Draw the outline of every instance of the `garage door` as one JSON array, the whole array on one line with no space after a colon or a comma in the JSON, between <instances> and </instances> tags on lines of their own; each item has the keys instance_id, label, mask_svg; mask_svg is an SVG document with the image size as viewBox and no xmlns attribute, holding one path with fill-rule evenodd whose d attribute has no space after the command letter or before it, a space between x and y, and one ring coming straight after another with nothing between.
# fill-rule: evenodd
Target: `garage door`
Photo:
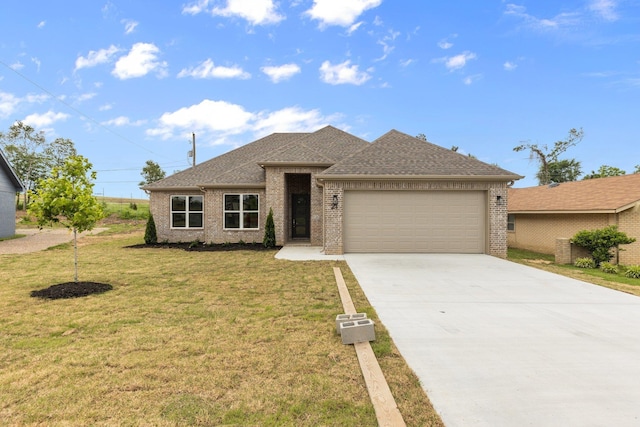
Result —
<instances>
[{"instance_id":1,"label":"garage door","mask_svg":"<svg viewBox=\"0 0 640 427\"><path fill-rule=\"evenodd\" d=\"M485 205L486 193L481 191L426 191L422 192L406 191L346 191L344 197L344 252L405 252L428 253L485 253L486 211Z\"/></svg>"}]
</instances>

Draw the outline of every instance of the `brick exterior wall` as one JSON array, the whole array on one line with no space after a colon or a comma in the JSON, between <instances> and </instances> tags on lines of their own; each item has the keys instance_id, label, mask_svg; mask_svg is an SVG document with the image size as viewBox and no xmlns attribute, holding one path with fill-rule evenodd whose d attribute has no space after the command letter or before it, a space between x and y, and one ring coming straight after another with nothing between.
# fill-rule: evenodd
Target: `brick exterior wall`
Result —
<instances>
[{"instance_id":1,"label":"brick exterior wall","mask_svg":"<svg viewBox=\"0 0 640 427\"><path fill-rule=\"evenodd\" d=\"M506 183L498 182L430 181L326 181L324 185L324 249L326 254L343 254L344 250L342 229L343 221L344 192L352 190L401 191L453 191L457 190L470 191L485 191L487 195L487 205L488 209L486 234L487 238L486 253L497 257L506 258L507 252L506 227L507 219L507 190ZM338 196L338 208L332 209L332 203L334 194ZM496 197L500 195L500 202Z\"/></svg>"},{"instance_id":2,"label":"brick exterior wall","mask_svg":"<svg viewBox=\"0 0 640 427\"><path fill-rule=\"evenodd\" d=\"M572 238L578 231L585 230L599 229L611 225L618 225L619 230L639 240L629 245L622 245L619 254L619 263L625 265L640 265L640 205L617 214L515 214L515 230L508 232L508 243L509 247L531 250L537 252L548 254L556 254L556 239L561 238ZM585 252L572 246L571 261L580 256L584 256Z\"/></svg>"}]
</instances>

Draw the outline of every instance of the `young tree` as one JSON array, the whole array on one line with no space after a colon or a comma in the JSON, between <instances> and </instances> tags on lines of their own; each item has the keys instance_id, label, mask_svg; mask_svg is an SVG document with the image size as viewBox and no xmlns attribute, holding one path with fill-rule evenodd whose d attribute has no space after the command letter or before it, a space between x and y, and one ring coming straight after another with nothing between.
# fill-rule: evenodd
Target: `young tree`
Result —
<instances>
[{"instance_id":1,"label":"young tree","mask_svg":"<svg viewBox=\"0 0 640 427\"><path fill-rule=\"evenodd\" d=\"M78 283L77 233L92 229L98 220L104 216L101 205L93 194L93 182L96 178L96 172L91 170L92 164L85 158L79 155L75 155L67 158L62 166L53 168L50 177L40 180L38 184L38 191L30 194L33 200L29 207L29 211L37 218L39 227L60 223L74 232L74 265L75 269L74 280Z\"/></svg>"},{"instance_id":2,"label":"young tree","mask_svg":"<svg viewBox=\"0 0 640 427\"><path fill-rule=\"evenodd\" d=\"M548 177L550 182L558 183L576 181L582 172L581 171L581 163L572 158L571 160L561 160L548 163ZM536 176L539 182L542 182L547 176L542 175L542 171L540 169Z\"/></svg>"},{"instance_id":3,"label":"young tree","mask_svg":"<svg viewBox=\"0 0 640 427\"><path fill-rule=\"evenodd\" d=\"M139 183L139 188L149 184L159 180L165 178L166 174L161 168L159 164L151 160L147 160L145 165L142 170L141 175L143 176L144 180Z\"/></svg>"},{"instance_id":4,"label":"young tree","mask_svg":"<svg viewBox=\"0 0 640 427\"><path fill-rule=\"evenodd\" d=\"M569 132L567 139L555 142L554 146L550 148L546 144L541 146L534 144L527 143L514 147L513 150L517 152L529 150L531 160L538 160L540 165L537 177L540 185L546 185L552 182L567 182L565 181L555 181L552 179L562 179L568 176L573 176L577 177L581 172L579 171L580 163L573 159L566 161L569 163L560 163L559 156L564 153L567 149L576 145L583 139L584 133L581 127L578 131L573 127ZM561 167L575 168L566 172ZM551 176L552 168L555 176ZM578 172L576 176L576 170L576 164Z\"/></svg>"},{"instance_id":5,"label":"young tree","mask_svg":"<svg viewBox=\"0 0 640 427\"><path fill-rule=\"evenodd\" d=\"M608 177L625 175L627 173L619 168L606 165L602 165L597 171L592 171L591 174L585 175L582 180L601 178Z\"/></svg>"},{"instance_id":6,"label":"young tree","mask_svg":"<svg viewBox=\"0 0 640 427\"><path fill-rule=\"evenodd\" d=\"M276 246L275 226L273 218L273 212L271 207L266 220L265 227L265 232L263 242L264 247L268 248L272 248Z\"/></svg>"}]
</instances>

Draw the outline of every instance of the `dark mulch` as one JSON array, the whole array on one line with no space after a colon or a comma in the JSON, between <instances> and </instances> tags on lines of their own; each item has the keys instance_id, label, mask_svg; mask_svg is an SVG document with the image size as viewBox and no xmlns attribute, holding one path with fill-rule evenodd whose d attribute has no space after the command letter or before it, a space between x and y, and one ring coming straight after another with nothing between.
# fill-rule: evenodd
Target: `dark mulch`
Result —
<instances>
[{"instance_id":1,"label":"dark mulch","mask_svg":"<svg viewBox=\"0 0 640 427\"><path fill-rule=\"evenodd\" d=\"M82 297L90 295L103 293L113 289L112 285L93 282L67 282L65 283L57 284L41 290L32 291L30 295L32 297L37 297L45 299L64 299Z\"/></svg>"},{"instance_id":2,"label":"dark mulch","mask_svg":"<svg viewBox=\"0 0 640 427\"><path fill-rule=\"evenodd\" d=\"M185 243L167 243L145 244L140 244L128 246L126 248L140 249L151 248L174 249L179 249L187 251L209 252L224 251L236 251L240 250L261 251L272 251L281 249L283 246L277 246L273 248L267 248L261 243L234 243L212 244L208 244L197 242Z\"/></svg>"}]
</instances>

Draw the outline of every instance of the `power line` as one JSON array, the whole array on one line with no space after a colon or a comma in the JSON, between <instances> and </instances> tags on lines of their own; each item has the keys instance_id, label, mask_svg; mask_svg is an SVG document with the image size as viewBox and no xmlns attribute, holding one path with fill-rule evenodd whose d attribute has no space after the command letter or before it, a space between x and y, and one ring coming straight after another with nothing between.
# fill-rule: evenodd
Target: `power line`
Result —
<instances>
[{"instance_id":1,"label":"power line","mask_svg":"<svg viewBox=\"0 0 640 427\"><path fill-rule=\"evenodd\" d=\"M61 103L81 116L84 117L101 128L120 138L129 143L157 156L166 157L154 152L151 150L141 145L118 133L102 124L90 116L79 110L63 100L54 95L54 94L42 86L8 65L4 61L0 60L0 64L4 65L7 68L15 73L22 78L38 88L55 100Z\"/></svg>"}]
</instances>

